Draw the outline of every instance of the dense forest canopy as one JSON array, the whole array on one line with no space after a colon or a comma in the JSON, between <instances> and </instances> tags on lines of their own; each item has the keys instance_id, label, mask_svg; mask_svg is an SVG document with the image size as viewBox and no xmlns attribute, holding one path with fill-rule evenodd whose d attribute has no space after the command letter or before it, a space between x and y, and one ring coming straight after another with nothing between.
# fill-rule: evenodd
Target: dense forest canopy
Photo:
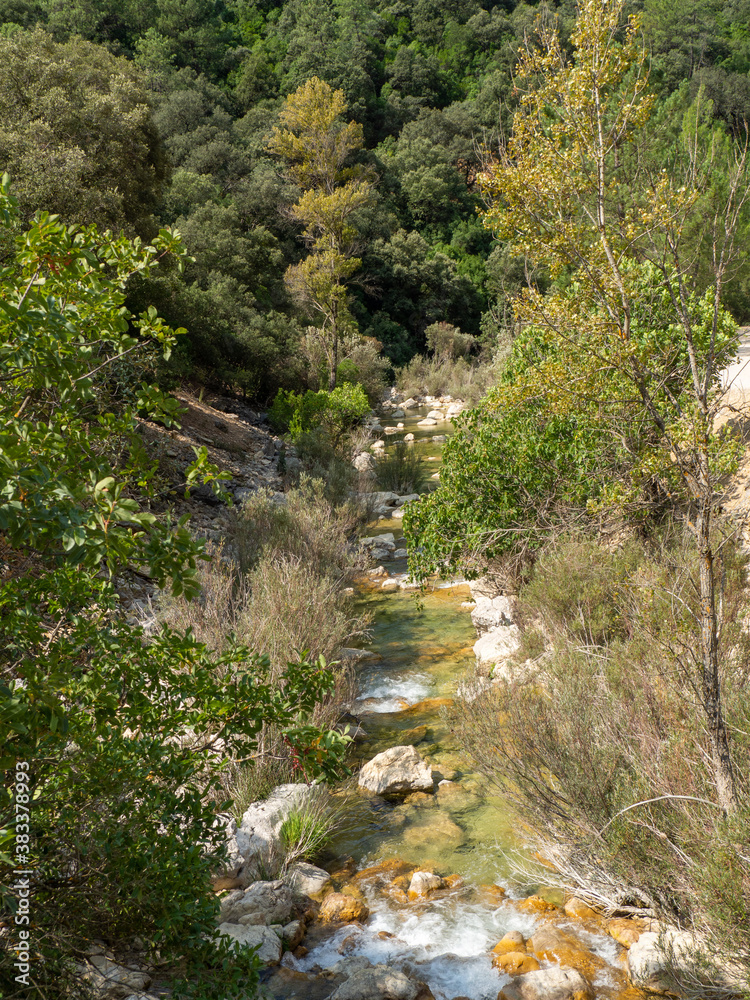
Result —
<instances>
[{"instance_id":1,"label":"dense forest canopy","mask_svg":"<svg viewBox=\"0 0 750 1000\"><path fill-rule=\"evenodd\" d=\"M315 75L343 95L342 121L356 122L363 140L349 163L372 178L372 195L351 215L361 266L351 280L341 362L364 337L396 366L425 351L425 329L443 320L478 338L476 349L491 355L508 322L507 300L523 283L523 270L482 225L477 173L519 104L513 69L521 41L539 14L557 20L566 44L576 15L573 3L427 2L405 4L374 0L294 0L284 3L242 0L106 0L0 0L0 168L10 171L25 215L37 209L59 212L66 221L94 222L150 238L162 224L178 228L193 259L184 276L167 268L131 284L130 303L135 310L152 301L171 324L189 331L169 366L173 378L193 377L267 403L279 387L320 386L329 377L304 354L312 317L282 277L307 257L302 223L292 210L302 191L267 142L288 97ZM641 12L650 58L650 82L663 109L654 126L653 150L667 162L678 120L701 86L717 119L736 137L750 115L750 0L665 2L645 0L630 6ZM750 315L750 292L743 271L734 276L726 298L737 320Z\"/></svg>"}]
</instances>

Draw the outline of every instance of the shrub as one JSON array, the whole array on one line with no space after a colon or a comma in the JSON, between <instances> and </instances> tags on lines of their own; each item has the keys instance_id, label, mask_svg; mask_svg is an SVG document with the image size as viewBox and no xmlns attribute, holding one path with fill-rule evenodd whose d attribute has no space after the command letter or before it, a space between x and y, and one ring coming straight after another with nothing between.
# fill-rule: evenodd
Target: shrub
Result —
<instances>
[{"instance_id":1,"label":"shrub","mask_svg":"<svg viewBox=\"0 0 750 1000\"><path fill-rule=\"evenodd\" d=\"M519 595L524 620L544 619L548 645L538 683L524 686L501 681L488 689L481 685L456 709L455 733L480 770L509 795L537 831L537 845L552 867L537 876L611 909L625 905L652 908L666 921L696 928L711 944L712 956L697 956L691 983L682 981L680 992L704 996L707 983L721 994L719 969L733 965L746 978L750 972L750 865L744 845L750 836L750 792L746 771L737 774L742 796L737 813L726 817L718 806L700 692L688 684L690 661L699 645L697 591L691 572L691 542L679 529L666 528L662 536L611 551L579 537L565 540L537 561L532 582ZM729 537L723 539L722 637L725 708L736 762L746 758L750 751L745 578L746 560Z\"/></svg>"},{"instance_id":2,"label":"shrub","mask_svg":"<svg viewBox=\"0 0 750 1000\"><path fill-rule=\"evenodd\" d=\"M402 495L422 492L427 481L427 472L423 461L417 449L402 441L398 441L383 457L378 460L376 468L376 478L379 489L386 491L392 491Z\"/></svg>"},{"instance_id":3,"label":"shrub","mask_svg":"<svg viewBox=\"0 0 750 1000\"><path fill-rule=\"evenodd\" d=\"M326 428L335 446L340 441L344 433L362 420L370 410L370 404L361 386L346 383L329 391L325 390L300 392L279 390L269 411L269 419L276 430L290 433L292 440L297 440L304 432L309 432L322 425Z\"/></svg>"},{"instance_id":4,"label":"shrub","mask_svg":"<svg viewBox=\"0 0 750 1000\"><path fill-rule=\"evenodd\" d=\"M448 395L475 405L498 379L498 370L494 362L478 362L471 364L464 357L452 358L442 357L426 358L418 354L405 366L396 371L396 387L406 395L430 395L438 397Z\"/></svg>"},{"instance_id":5,"label":"shrub","mask_svg":"<svg viewBox=\"0 0 750 1000\"><path fill-rule=\"evenodd\" d=\"M329 842L332 834L340 822L341 814L330 807L329 795L320 787L312 795L308 797L303 805L291 811L281 826L280 837L284 853L283 870L287 870L299 861L315 861L321 854Z\"/></svg>"}]
</instances>

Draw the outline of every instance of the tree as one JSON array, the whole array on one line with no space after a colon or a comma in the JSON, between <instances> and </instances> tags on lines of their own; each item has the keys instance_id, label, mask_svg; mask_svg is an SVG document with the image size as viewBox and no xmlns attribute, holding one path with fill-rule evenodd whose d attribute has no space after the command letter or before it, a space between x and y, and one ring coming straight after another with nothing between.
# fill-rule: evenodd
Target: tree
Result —
<instances>
[{"instance_id":1,"label":"tree","mask_svg":"<svg viewBox=\"0 0 750 1000\"><path fill-rule=\"evenodd\" d=\"M206 998L247 991L257 981L252 955L234 954L216 936L217 901L208 879L222 859L224 834L216 822L219 772L226 757L256 755L258 735L268 723L278 728L310 774L328 770L342 741L309 725L308 715L334 682L324 664L303 661L287 665L282 683L272 684L268 660L235 645L216 657L190 635L165 629L150 638L125 619L114 584L124 573L144 573L176 594L196 595L196 562L206 555L183 521L172 526L164 513L157 469L136 432L140 413L170 425L177 419L177 404L137 377L151 354L170 351L175 336L151 308L134 317L124 307L127 280L166 256L183 257L178 240L166 229L148 246L90 228L76 229L44 214L22 231L6 177L0 187L0 224L3 259L0 290L0 540L0 766L7 777L0 789L0 868L3 872L2 917L11 926L15 905L8 875L22 858L35 873L30 878L32 975L19 986L12 933L0 941L0 988L4 996L76 997L87 995L74 962L97 937L115 947L139 937L147 951L186 964L186 989ZM20 760L31 803L28 819L15 811L10 789ZM202 449L187 474L186 483L215 476Z\"/></svg>"},{"instance_id":2,"label":"tree","mask_svg":"<svg viewBox=\"0 0 750 1000\"><path fill-rule=\"evenodd\" d=\"M40 28L32 33L17 32L0 41L0 168L14 176L22 216L26 221L39 209L60 214L68 221L126 230L131 235L152 236L157 229L152 218L168 171L140 75L125 59L115 57L100 46L77 39L58 45Z\"/></svg>"},{"instance_id":3,"label":"tree","mask_svg":"<svg viewBox=\"0 0 750 1000\"><path fill-rule=\"evenodd\" d=\"M640 517L672 507L686 522L694 540L700 607L696 625L694 669L687 678L704 711L718 804L728 813L737 807L736 781L722 706L716 559L710 527L722 498L722 476L731 469L737 451L731 439L714 426L723 403L720 372L736 352L736 325L722 306L722 291L737 251L737 233L747 197L746 153L709 122L710 110L700 99L686 112L670 149L669 169L648 159L653 103L636 16L622 23L623 3L582 0L572 38L573 58L566 57L556 32L547 22L539 25L540 40L522 51L516 79L522 94L511 134L483 175L489 205L485 220L511 253L544 270L553 283L545 294L532 282L516 303L516 321L538 334L543 348L524 370L515 372L512 386L488 401L489 411L536 404L562 420L586 413L617 445L609 482L600 478L598 496L589 492L590 511L616 510ZM506 507L508 494L500 492L493 502ZM434 535L440 526L426 514ZM420 526L417 509L410 516Z\"/></svg>"},{"instance_id":4,"label":"tree","mask_svg":"<svg viewBox=\"0 0 750 1000\"><path fill-rule=\"evenodd\" d=\"M347 165L363 143L362 126L353 121L346 124L340 119L346 108L342 91L335 91L318 77L314 77L288 97L280 114L281 127L274 127L268 148L286 161L289 174L303 191L301 198L290 210L292 218L303 225L302 238L312 251L307 258L287 269L285 280L293 296L309 314L318 318L317 334L327 356L330 390L335 386L340 337L343 330L353 325L349 304L348 284L362 261L357 255L358 235L355 219L358 211L372 202L374 185L370 172L362 165Z\"/></svg>"},{"instance_id":5,"label":"tree","mask_svg":"<svg viewBox=\"0 0 750 1000\"><path fill-rule=\"evenodd\" d=\"M721 479L734 452L713 427L723 402L719 373L736 352L735 326L722 307L723 287L736 254L736 234L747 196L747 149L734 147L722 132L708 123L708 110L699 100L686 116L670 169L653 170L639 148L653 108L637 16L622 24L623 2L582 1L572 39L574 59L565 56L556 31L542 26L540 45L523 51L516 76L524 91L509 140L501 147L499 161L485 174L485 190L491 201L486 221L514 252L549 270L554 280L567 271L573 282L544 296L532 287L518 303L518 317L568 345L573 363L563 384L558 372L540 366L529 379L529 387L538 392L541 377L550 379L563 409L598 385L601 371L610 374L603 389L620 402L637 397L648 434L633 446L632 490L656 487L680 503L695 541L701 599L698 687L710 736L714 776L719 803L728 812L736 808L737 794L727 731L722 713L715 555L711 539L711 522L721 497ZM691 258L697 256L709 264L710 282L702 287Z\"/></svg>"}]
</instances>

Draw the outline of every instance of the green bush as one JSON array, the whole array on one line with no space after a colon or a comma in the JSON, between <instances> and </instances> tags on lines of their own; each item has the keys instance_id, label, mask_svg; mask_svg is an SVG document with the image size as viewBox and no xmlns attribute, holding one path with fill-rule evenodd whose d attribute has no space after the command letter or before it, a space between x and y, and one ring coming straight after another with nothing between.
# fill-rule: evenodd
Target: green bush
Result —
<instances>
[{"instance_id":1,"label":"green bush","mask_svg":"<svg viewBox=\"0 0 750 1000\"><path fill-rule=\"evenodd\" d=\"M244 995L256 984L255 960L245 949L234 955L216 933L217 900L208 881L226 849L215 819L224 756L245 758L259 751L259 733L272 726L311 775L327 769L344 749L341 739L310 726L310 713L329 697L335 679L322 664L299 659L285 666L283 683L272 685L270 662L231 642L212 654L194 636L165 629L149 638L125 619L113 583L129 567L146 567L157 585L187 597L199 592L195 569L205 553L183 525L172 525L148 508L148 490L156 472L137 434L137 413L144 410L167 424L176 421L178 405L145 383L126 393L122 407L114 412L108 379L122 377L121 362L156 344L167 354L175 337L151 308L135 318L124 309L124 289L132 273L150 268L158 256L180 255L179 242L166 230L148 247L89 229L74 230L43 214L26 233L17 229L6 177L0 186L0 230L10 232L15 250L4 259L0 340L4 380L0 403L0 521L3 567L0 604L0 768L13 776L20 761L30 789L28 821L15 813L9 782L0 787L0 917L10 928L19 903L11 888L13 867L32 868L30 946L35 956L29 983L17 982L13 933L0 936L0 992L9 997L71 998L88 994L75 963L96 938L117 952L141 941L148 959L171 963L181 992L204 998ZM215 477L202 450L188 473L188 481Z\"/></svg>"},{"instance_id":2,"label":"green bush","mask_svg":"<svg viewBox=\"0 0 750 1000\"><path fill-rule=\"evenodd\" d=\"M427 470L417 448L399 440L382 458L378 459L376 470L376 479L379 489L386 491L392 491L402 495L422 492L427 482Z\"/></svg>"},{"instance_id":3,"label":"green bush","mask_svg":"<svg viewBox=\"0 0 750 1000\"><path fill-rule=\"evenodd\" d=\"M268 413L269 419L275 430L289 433L295 442L301 434L309 432L322 425L330 435L335 446L340 440L344 432L361 422L370 410L370 405L362 386L346 383L331 390L297 392L279 390Z\"/></svg>"}]
</instances>

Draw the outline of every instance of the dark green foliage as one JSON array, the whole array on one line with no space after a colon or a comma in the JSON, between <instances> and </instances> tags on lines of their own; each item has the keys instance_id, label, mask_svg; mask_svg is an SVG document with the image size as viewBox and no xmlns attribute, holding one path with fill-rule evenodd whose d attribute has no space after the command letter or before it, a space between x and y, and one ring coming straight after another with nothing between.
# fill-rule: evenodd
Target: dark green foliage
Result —
<instances>
[{"instance_id":1,"label":"dark green foliage","mask_svg":"<svg viewBox=\"0 0 750 1000\"><path fill-rule=\"evenodd\" d=\"M378 460L376 471L376 477L378 486L381 490L390 491L403 495L422 492L427 481L427 471L422 457L417 448L399 440L383 457Z\"/></svg>"},{"instance_id":2,"label":"dark green foliage","mask_svg":"<svg viewBox=\"0 0 750 1000\"><path fill-rule=\"evenodd\" d=\"M0 42L0 172L11 173L23 218L28 220L37 209L58 213L71 222L90 223L148 237L156 231L153 217L167 174L166 162L143 84L133 65L98 46L78 39L57 45L43 30L30 33L16 32Z\"/></svg>"}]
</instances>

